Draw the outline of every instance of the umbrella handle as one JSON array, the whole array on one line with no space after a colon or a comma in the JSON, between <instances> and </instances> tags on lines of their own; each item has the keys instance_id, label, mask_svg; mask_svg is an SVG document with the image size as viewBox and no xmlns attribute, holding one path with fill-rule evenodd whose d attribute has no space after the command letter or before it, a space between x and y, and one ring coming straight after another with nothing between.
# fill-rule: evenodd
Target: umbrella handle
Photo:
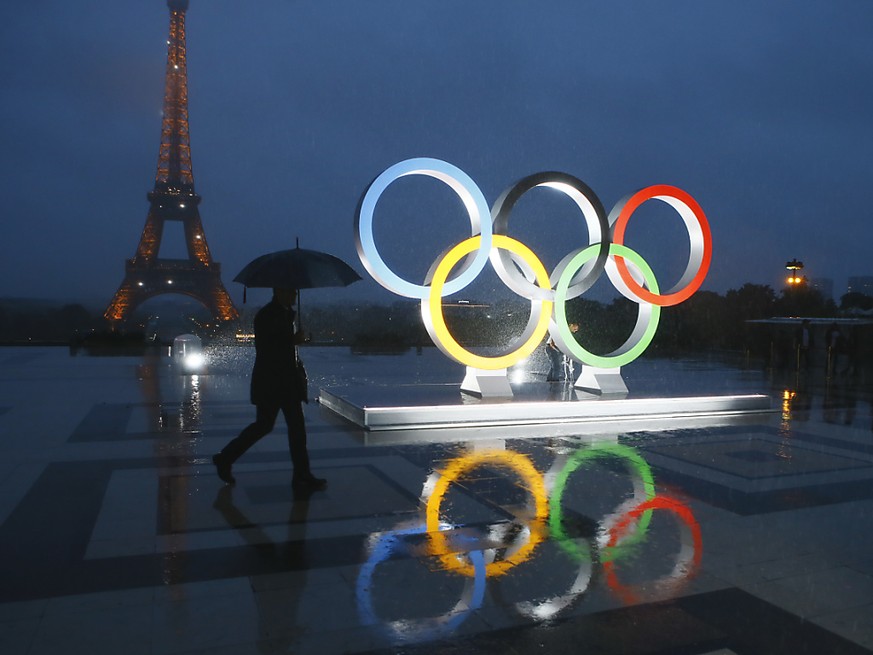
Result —
<instances>
[{"instance_id":1,"label":"umbrella handle","mask_svg":"<svg viewBox=\"0 0 873 655\"><path fill-rule=\"evenodd\" d=\"M303 331L302 317L301 296L300 291L299 289L296 290L297 318L298 330L302 335Z\"/></svg>"}]
</instances>

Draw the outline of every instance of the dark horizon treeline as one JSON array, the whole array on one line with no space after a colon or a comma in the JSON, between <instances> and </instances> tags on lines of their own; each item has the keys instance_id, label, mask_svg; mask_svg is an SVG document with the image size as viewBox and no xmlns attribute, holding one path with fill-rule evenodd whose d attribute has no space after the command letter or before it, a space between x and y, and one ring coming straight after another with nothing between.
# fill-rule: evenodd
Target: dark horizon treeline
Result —
<instances>
[{"instance_id":1,"label":"dark horizon treeline","mask_svg":"<svg viewBox=\"0 0 873 655\"><path fill-rule=\"evenodd\" d=\"M747 321L782 317L842 318L873 309L873 298L857 293L844 295L839 306L811 288L790 289L778 294L767 285L746 284L723 295L708 291L699 291L680 305L662 308L658 329L649 351L665 353L699 351L767 349L771 338L770 331ZM306 330L316 342L337 342L386 347L428 345L432 343L423 326L418 301L399 301L389 306L368 306L340 309L327 307L311 308L306 317ZM444 306L444 318L454 338L464 346L506 346L523 332L530 312L529 302L509 299L486 306ZM568 322L578 324L577 340L588 350L602 355L621 346L633 329L637 319L637 304L620 297L607 303L578 298L567 303Z\"/></svg>"},{"instance_id":2,"label":"dark horizon treeline","mask_svg":"<svg viewBox=\"0 0 873 655\"><path fill-rule=\"evenodd\" d=\"M84 335L96 330L105 329L105 323L102 317L87 309L83 305L76 303L57 305L48 303L25 301L0 301L0 343L26 343L30 342L47 343L65 343L75 339L77 335Z\"/></svg>"},{"instance_id":3,"label":"dark horizon treeline","mask_svg":"<svg viewBox=\"0 0 873 655\"><path fill-rule=\"evenodd\" d=\"M770 337L765 329L747 321L777 317L837 318L873 311L873 298L857 293L843 295L839 307L812 288L787 289L778 294L769 286L748 283L723 295L709 291L699 291L680 305L662 308L658 330L648 352L655 354L709 351L765 350ZM339 344L377 349L389 349L432 345L423 325L418 301L400 300L387 306L373 303L325 305L310 304L305 308L303 329L314 343ZM102 317L77 304L54 306L0 301L0 343L67 343L106 332L108 326ZM530 302L519 299L497 301L490 305L444 306L445 320L457 341L467 347L508 345L522 333L529 316ZM606 303L578 298L567 303L568 320L579 325L578 340L586 349L599 354L611 352L626 340L637 319L637 304L621 297ZM227 326L221 335L231 338L238 329L244 332L251 326L252 309L236 324ZM186 331L198 333L198 322L195 318ZM132 326L131 333L143 329Z\"/></svg>"}]
</instances>

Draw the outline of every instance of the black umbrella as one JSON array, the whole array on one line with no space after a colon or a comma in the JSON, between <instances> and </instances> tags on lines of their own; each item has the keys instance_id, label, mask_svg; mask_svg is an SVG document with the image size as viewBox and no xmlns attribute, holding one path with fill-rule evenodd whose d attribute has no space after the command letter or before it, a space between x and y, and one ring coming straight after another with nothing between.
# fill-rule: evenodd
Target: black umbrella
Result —
<instances>
[{"instance_id":1,"label":"black umbrella","mask_svg":"<svg viewBox=\"0 0 873 655\"><path fill-rule=\"evenodd\" d=\"M318 251L298 248L265 254L248 263L233 280L248 287L259 288L288 288L298 290L298 317L300 313L299 289L330 287L344 287L362 278L346 263L337 257Z\"/></svg>"},{"instance_id":2,"label":"black umbrella","mask_svg":"<svg viewBox=\"0 0 873 655\"><path fill-rule=\"evenodd\" d=\"M249 287L284 288L302 289L328 287L343 287L361 279L357 272L342 260L329 254L297 247L260 256L246 265L233 280Z\"/></svg>"}]
</instances>

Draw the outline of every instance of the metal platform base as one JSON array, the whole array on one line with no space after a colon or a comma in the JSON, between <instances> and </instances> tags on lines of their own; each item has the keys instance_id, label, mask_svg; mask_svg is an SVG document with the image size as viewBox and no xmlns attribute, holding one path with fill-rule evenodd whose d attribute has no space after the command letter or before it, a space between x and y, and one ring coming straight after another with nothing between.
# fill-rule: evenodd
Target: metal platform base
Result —
<instances>
[{"instance_id":1,"label":"metal platform base","mask_svg":"<svg viewBox=\"0 0 873 655\"><path fill-rule=\"evenodd\" d=\"M645 419L711 419L768 413L772 412L770 397L758 394L713 396L654 397L616 397L588 395L565 385L529 385L525 392L509 399L481 399L459 393L457 384L354 388L328 388L320 390L319 402L324 407L369 432L497 427L562 426L571 432L586 424Z\"/></svg>"}]
</instances>

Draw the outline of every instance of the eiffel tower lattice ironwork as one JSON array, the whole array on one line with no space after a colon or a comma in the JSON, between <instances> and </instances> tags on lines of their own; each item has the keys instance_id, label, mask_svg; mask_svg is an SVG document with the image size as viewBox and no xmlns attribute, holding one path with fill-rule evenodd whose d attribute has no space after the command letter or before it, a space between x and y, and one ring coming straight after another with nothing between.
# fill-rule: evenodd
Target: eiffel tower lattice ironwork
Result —
<instances>
[{"instance_id":1,"label":"eiffel tower lattice ironwork","mask_svg":"<svg viewBox=\"0 0 873 655\"><path fill-rule=\"evenodd\" d=\"M207 307L216 320L226 321L238 318L238 313L221 280L219 264L212 259L206 240L198 208L201 197L195 193L189 141L185 15L189 0L168 0L170 19L166 76L160 149L154 188L147 196L150 203L147 219L134 257L126 262L125 276L104 315L111 323L123 322L131 316L136 307L148 299L161 294L176 293L193 297ZM159 255L164 226L167 221L182 222L188 255L187 259L161 259Z\"/></svg>"}]
</instances>

